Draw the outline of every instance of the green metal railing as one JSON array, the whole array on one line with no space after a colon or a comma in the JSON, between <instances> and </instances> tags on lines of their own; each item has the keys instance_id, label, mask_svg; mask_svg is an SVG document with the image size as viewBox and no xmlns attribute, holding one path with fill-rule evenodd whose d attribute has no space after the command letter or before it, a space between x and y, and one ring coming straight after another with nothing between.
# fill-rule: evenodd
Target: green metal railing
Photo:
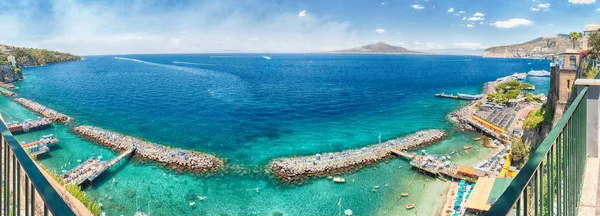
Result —
<instances>
[{"instance_id":1,"label":"green metal railing","mask_svg":"<svg viewBox=\"0 0 600 216\"><path fill-rule=\"evenodd\" d=\"M73 216L75 215L71 209L54 188L53 188L21 146L13 136L4 123L0 120L0 174L2 181L2 196L0 202L1 215L9 216L10 215L40 215Z\"/></svg>"},{"instance_id":2,"label":"green metal railing","mask_svg":"<svg viewBox=\"0 0 600 216\"><path fill-rule=\"evenodd\" d=\"M576 97L563 115L547 136L532 154L530 158L505 191L492 206L486 215L505 215L513 211L518 215L577 215L585 170L586 156L586 112L588 87L584 87ZM598 73L594 79L598 79Z\"/></svg>"}]
</instances>

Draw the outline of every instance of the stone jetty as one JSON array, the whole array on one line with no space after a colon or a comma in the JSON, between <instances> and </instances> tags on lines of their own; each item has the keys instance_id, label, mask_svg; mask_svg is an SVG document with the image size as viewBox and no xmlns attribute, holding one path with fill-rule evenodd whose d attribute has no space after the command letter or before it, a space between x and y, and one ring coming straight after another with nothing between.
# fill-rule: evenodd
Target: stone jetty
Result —
<instances>
[{"instance_id":1,"label":"stone jetty","mask_svg":"<svg viewBox=\"0 0 600 216\"><path fill-rule=\"evenodd\" d=\"M0 94L1 94L7 97L12 97L17 96L17 94L11 91L4 89L0 89Z\"/></svg>"},{"instance_id":2,"label":"stone jetty","mask_svg":"<svg viewBox=\"0 0 600 216\"><path fill-rule=\"evenodd\" d=\"M279 180L291 182L314 176L321 176L339 172L353 168L357 166L374 163L385 159L391 154L391 150L404 151L417 148L437 142L446 136L445 131L433 129L431 130L424 130L399 138L357 149L353 149L340 152L326 153L309 156L295 157L274 159L270 162L269 167L273 173Z\"/></svg>"},{"instance_id":3,"label":"stone jetty","mask_svg":"<svg viewBox=\"0 0 600 216\"><path fill-rule=\"evenodd\" d=\"M214 171L223 166L224 161L210 154L195 151L169 147L162 145L142 140L134 137L128 136L111 131L91 126L77 126L74 131L85 138L89 139L115 150L124 151L135 148L134 155L142 158L146 160L155 161L168 166L176 170L198 172L210 171Z\"/></svg>"},{"instance_id":4,"label":"stone jetty","mask_svg":"<svg viewBox=\"0 0 600 216\"><path fill-rule=\"evenodd\" d=\"M43 116L53 121L64 123L70 122L74 119L70 117L60 113L52 109L46 107L40 104L30 100L22 98L15 98L14 101L20 104L26 108Z\"/></svg>"},{"instance_id":5,"label":"stone jetty","mask_svg":"<svg viewBox=\"0 0 600 216\"><path fill-rule=\"evenodd\" d=\"M10 89L16 89L16 87L11 83L4 83L0 82L0 86L1 88Z\"/></svg>"}]
</instances>

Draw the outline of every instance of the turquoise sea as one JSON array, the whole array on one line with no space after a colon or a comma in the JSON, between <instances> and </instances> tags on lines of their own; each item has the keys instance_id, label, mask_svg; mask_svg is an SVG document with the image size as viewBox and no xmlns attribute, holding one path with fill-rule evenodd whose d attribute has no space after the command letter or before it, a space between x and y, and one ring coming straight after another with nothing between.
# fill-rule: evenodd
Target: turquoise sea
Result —
<instances>
[{"instance_id":1,"label":"turquoise sea","mask_svg":"<svg viewBox=\"0 0 600 216\"><path fill-rule=\"evenodd\" d=\"M377 142L380 134L384 141L424 129L437 128L451 131L451 136L440 143L426 148L429 152L447 154L466 145L475 145L471 153L452 157L455 162L467 165L476 163L492 152L471 139L477 135L452 132L453 126L445 119L445 115L467 102L433 97L434 93L479 93L484 82L518 72L549 69L549 61L517 59L487 59L471 56L307 54L273 54L271 61L254 54L174 54L157 55L88 56L85 61L65 63L25 69L25 80L17 84L20 96L34 100L75 118L77 124L89 124L173 146L209 152L226 159L227 169L212 176L196 176L174 173L155 165L136 161L122 163L86 189L89 195L101 202L107 215L133 215L139 206L152 215L339 215L339 210L352 209L355 215L413 215L416 209L420 215L434 215L442 204L445 183L411 171L407 161L395 159L345 175L347 184L334 184L325 178L312 180L302 185L282 185L264 173L265 165L273 158L295 155L306 155L359 147ZM59 172L77 166L77 160L100 154L107 159L115 156L114 152L79 138L68 130L72 125L55 125L49 129L17 136L20 141L29 142L49 133L55 134L60 142L47 156L41 159L41 163ZM0 111L9 121L39 118L34 114L6 98L0 97ZM550 78L528 78L536 87L536 93L547 93ZM195 200L196 206L189 206L190 197L205 196L205 201ZM416 203L416 208L410 211L403 208L408 203ZM412 194L407 198L397 199L403 190ZM370 189L377 185L381 187L376 193Z\"/></svg>"}]
</instances>

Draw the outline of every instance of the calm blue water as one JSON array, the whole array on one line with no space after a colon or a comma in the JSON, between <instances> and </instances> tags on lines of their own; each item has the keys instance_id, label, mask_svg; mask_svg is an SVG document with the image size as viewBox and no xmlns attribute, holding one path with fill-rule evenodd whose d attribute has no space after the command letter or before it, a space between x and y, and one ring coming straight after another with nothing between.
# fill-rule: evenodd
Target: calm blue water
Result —
<instances>
[{"instance_id":1,"label":"calm blue water","mask_svg":"<svg viewBox=\"0 0 600 216\"><path fill-rule=\"evenodd\" d=\"M78 123L89 124L144 138L158 143L210 152L227 159L229 170L210 178L174 174L153 165L130 162L113 171L102 181L95 182L89 193L104 204L109 215L132 214L137 203L147 203L156 215L188 214L193 215L269 215L278 212L288 215L333 215L338 209L336 204L342 197L344 206L352 207L357 215L399 215L406 203L416 203L420 214L435 214L431 207L440 204L436 199L411 196L410 200L396 200L401 191L439 195L443 183L424 179L423 188L410 187L411 178L422 178L407 169L397 169L401 165L409 167L405 161L395 160L348 175L347 179L356 178L356 184L334 185L324 179L314 180L303 186L281 186L262 174L263 165L275 157L312 154L362 146L376 142L380 133L384 140L398 137L421 129L438 128L450 130L453 126L444 117L466 102L432 97L436 93L479 93L484 82L518 72L548 69L549 61L514 59L487 59L469 56L296 54L272 54L272 61L253 54L194 54L190 55L151 55L91 56L82 61L25 69L26 80L18 84L18 93L76 118ZM60 125L46 131L18 136L23 141L33 140L45 133L56 133L61 140L60 147L41 162L57 170L73 167L78 159L88 157L91 152L114 156L112 152L82 140L69 132L67 127ZM472 135L456 133L441 144L428 147L432 152L447 153L472 142ZM37 118L32 114L2 97L2 114L14 119ZM465 163L474 163L491 150L477 147L481 152L456 158ZM536 93L548 93L549 78L527 79L537 87ZM207 196L207 200L194 207L188 205L190 194ZM373 185L392 185L378 193L370 192ZM147 177L154 181L139 182ZM262 189L256 194L255 187Z\"/></svg>"}]
</instances>

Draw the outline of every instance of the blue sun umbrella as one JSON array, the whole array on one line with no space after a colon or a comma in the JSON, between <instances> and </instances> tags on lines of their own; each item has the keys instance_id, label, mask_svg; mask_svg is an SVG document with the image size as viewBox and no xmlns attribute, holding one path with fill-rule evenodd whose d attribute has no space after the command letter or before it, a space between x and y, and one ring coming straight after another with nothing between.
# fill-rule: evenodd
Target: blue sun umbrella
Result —
<instances>
[{"instance_id":1,"label":"blue sun umbrella","mask_svg":"<svg viewBox=\"0 0 600 216\"><path fill-rule=\"evenodd\" d=\"M453 213L452 216L460 216L456 213Z\"/></svg>"},{"instance_id":2,"label":"blue sun umbrella","mask_svg":"<svg viewBox=\"0 0 600 216\"><path fill-rule=\"evenodd\" d=\"M454 203L455 206L460 206L461 203L457 201L457 202Z\"/></svg>"}]
</instances>

